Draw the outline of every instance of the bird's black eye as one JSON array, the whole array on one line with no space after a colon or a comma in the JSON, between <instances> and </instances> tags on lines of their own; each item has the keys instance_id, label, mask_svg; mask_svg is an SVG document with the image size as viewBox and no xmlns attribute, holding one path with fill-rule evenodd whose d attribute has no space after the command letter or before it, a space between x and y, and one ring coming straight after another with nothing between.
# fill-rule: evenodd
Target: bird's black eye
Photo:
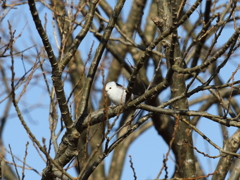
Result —
<instances>
[{"instance_id":1,"label":"bird's black eye","mask_svg":"<svg viewBox=\"0 0 240 180\"><path fill-rule=\"evenodd\" d=\"M111 87L108 88L111 89Z\"/></svg>"}]
</instances>

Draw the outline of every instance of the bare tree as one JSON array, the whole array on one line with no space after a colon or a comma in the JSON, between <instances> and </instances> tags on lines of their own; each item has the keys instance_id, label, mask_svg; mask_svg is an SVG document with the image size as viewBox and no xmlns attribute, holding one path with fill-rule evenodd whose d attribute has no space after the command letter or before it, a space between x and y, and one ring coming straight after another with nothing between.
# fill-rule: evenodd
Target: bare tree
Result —
<instances>
[{"instance_id":1,"label":"bare tree","mask_svg":"<svg viewBox=\"0 0 240 180\"><path fill-rule=\"evenodd\" d=\"M228 127L240 127L239 116L239 81L237 74L240 67L238 61L240 28L238 15L240 7L238 1L217 1L151 0L133 0L129 11L130 2L124 0L112 1L100 0L78 1L44 0L12 1L1 1L0 95L1 123L0 130L1 154L0 179L24 179L26 168L40 174L42 180L57 179L79 179L117 180L121 178L128 149L134 140L141 137L142 133L153 126L169 147L155 179L162 177L176 179L225 179L228 172L231 180L240 179L239 158L240 133L239 128L229 137ZM9 122L13 109L31 141L31 145L27 141L24 159L19 159L3 137L3 130ZM46 106L46 101L35 101L39 93L31 94L34 90L33 86L37 86L47 95L48 103L42 114L49 115L48 119L42 119L48 127L50 138L40 141L26 119L32 113L30 109L40 109ZM117 81L126 85L126 103L115 106L111 105L104 89L106 82ZM222 147L205 135L197 125L205 118L207 127L210 121L216 122L214 128L221 126ZM27 162L28 146L33 146L47 165L41 172L34 167L30 167ZM213 157L197 148L192 135L194 131L220 153ZM218 157L218 164L211 173L204 173L199 155L208 157L209 161ZM134 160L130 159L130 167L134 176L129 178L140 179L134 167ZM112 152L112 157L109 170L105 172L105 159ZM170 150L175 156L174 168L168 165ZM214 105L218 108L216 112L210 110ZM130 98L132 93L139 96L134 99ZM168 173L169 169L174 169L174 175ZM74 169L77 175L71 173L68 169ZM6 153L10 155L13 159L6 159ZM24 165L19 165L16 161L20 161ZM22 175L17 171L22 168ZM192 111L194 105L198 109ZM10 127L15 131L18 127Z\"/></svg>"}]
</instances>

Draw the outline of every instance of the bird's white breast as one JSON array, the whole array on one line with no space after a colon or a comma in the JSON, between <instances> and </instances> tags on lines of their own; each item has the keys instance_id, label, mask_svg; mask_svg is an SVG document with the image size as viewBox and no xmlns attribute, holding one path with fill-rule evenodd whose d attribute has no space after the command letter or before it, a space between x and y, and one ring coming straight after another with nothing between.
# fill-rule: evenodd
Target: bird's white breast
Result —
<instances>
[{"instance_id":1,"label":"bird's white breast","mask_svg":"<svg viewBox=\"0 0 240 180\"><path fill-rule=\"evenodd\" d=\"M117 89L112 89L107 92L110 99L113 103L117 105L122 104L126 103L125 102L126 97L126 93L125 90L121 90L123 89L115 88Z\"/></svg>"}]
</instances>

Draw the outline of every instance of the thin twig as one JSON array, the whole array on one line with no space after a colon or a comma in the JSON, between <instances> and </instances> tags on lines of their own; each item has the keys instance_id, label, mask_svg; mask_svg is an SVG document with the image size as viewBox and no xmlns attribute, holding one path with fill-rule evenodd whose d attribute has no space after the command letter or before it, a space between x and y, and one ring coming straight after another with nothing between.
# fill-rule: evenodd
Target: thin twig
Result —
<instances>
[{"instance_id":1,"label":"thin twig","mask_svg":"<svg viewBox=\"0 0 240 180\"><path fill-rule=\"evenodd\" d=\"M20 180L20 176L17 169L17 165L16 165L12 151L10 144L9 145L10 153L12 158L13 164L18 178Z\"/></svg>"},{"instance_id":2,"label":"thin twig","mask_svg":"<svg viewBox=\"0 0 240 180\"><path fill-rule=\"evenodd\" d=\"M129 159L130 165L130 166L133 172L134 180L137 180L136 172L135 171L132 160L132 156L130 155L129 154L130 161Z\"/></svg>"},{"instance_id":3,"label":"thin twig","mask_svg":"<svg viewBox=\"0 0 240 180\"><path fill-rule=\"evenodd\" d=\"M25 154L23 162L22 175L22 180L24 180L25 174L24 174L26 162L26 159L28 152L27 153L28 149L29 142L27 142L26 147Z\"/></svg>"}]
</instances>

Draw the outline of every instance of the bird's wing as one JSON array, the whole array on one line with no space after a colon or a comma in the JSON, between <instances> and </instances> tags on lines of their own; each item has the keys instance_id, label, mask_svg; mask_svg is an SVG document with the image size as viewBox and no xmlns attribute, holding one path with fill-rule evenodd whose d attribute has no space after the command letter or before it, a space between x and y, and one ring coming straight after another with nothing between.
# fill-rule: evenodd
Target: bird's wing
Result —
<instances>
[{"instance_id":1,"label":"bird's wing","mask_svg":"<svg viewBox=\"0 0 240 180\"><path fill-rule=\"evenodd\" d=\"M125 89L125 87L117 83L116 84L117 86L122 88Z\"/></svg>"}]
</instances>

